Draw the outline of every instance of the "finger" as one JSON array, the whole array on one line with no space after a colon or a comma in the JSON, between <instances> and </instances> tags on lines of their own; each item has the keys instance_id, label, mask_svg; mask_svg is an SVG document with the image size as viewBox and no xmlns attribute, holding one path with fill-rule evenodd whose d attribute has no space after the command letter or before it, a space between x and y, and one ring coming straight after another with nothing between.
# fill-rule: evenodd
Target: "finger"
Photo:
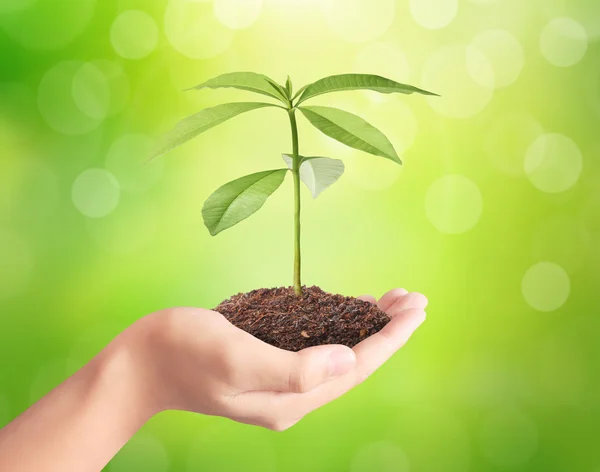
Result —
<instances>
[{"instance_id":1,"label":"finger","mask_svg":"<svg viewBox=\"0 0 600 472\"><path fill-rule=\"evenodd\" d=\"M357 383L362 382L376 370L406 343L419 326L425 321L426 316L424 310L412 308L397 313L392 319L383 329L356 345L353 349L355 351L357 359L356 369L357 377Z\"/></svg>"},{"instance_id":2,"label":"finger","mask_svg":"<svg viewBox=\"0 0 600 472\"><path fill-rule=\"evenodd\" d=\"M249 402L245 405L258 411L267 401L272 410L271 414L276 418L299 418L339 397L355 386L363 381L385 362L395 352L403 346L425 318L425 314L422 310L410 309L398 315L379 332L363 341L354 347L357 363L355 369L346 374L321 385L306 393L301 394L287 393L276 393L269 396L267 392L259 392L263 395L249 395L244 398Z\"/></svg>"},{"instance_id":3,"label":"finger","mask_svg":"<svg viewBox=\"0 0 600 472\"><path fill-rule=\"evenodd\" d=\"M405 310L413 308L423 310L427 307L428 303L428 299L422 294L417 292L413 292L405 295L397 299L386 311L389 316L393 316L397 313L401 312Z\"/></svg>"},{"instance_id":4,"label":"finger","mask_svg":"<svg viewBox=\"0 0 600 472\"><path fill-rule=\"evenodd\" d=\"M272 391L302 393L310 391L319 385L334 378L345 374L353 369L356 363L356 357L353 350L344 345L325 345L312 347L296 352L286 351L267 344L249 335L249 339L243 351L244 375L242 390Z\"/></svg>"},{"instance_id":5,"label":"finger","mask_svg":"<svg viewBox=\"0 0 600 472\"><path fill-rule=\"evenodd\" d=\"M382 311L387 312L387 309L393 305L397 300L401 298L408 293L405 289L401 288L396 288L389 291L382 296L377 304Z\"/></svg>"},{"instance_id":6,"label":"finger","mask_svg":"<svg viewBox=\"0 0 600 472\"><path fill-rule=\"evenodd\" d=\"M366 294L368 295L362 295L357 298L360 300L366 301L373 304L376 304L376 299L374 296L370 295Z\"/></svg>"}]
</instances>

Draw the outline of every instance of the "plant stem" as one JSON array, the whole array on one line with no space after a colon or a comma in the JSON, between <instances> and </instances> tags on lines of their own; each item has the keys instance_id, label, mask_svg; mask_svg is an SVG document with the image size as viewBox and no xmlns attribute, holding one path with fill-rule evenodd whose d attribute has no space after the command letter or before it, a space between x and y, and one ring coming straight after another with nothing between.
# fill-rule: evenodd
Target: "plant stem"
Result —
<instances>
[{"instance_id":1,"label":"plant stem","mask_svg":"<svg viewBox=\"0 0 600 472\"><path fill-rule=\"evenodd\" d=\"M292 151L293 163L292 169L294 184L294 270L293 283L295 294L302 295L301 274L301 262L300 239L300 214L301 210L300 191L300 177L299 173L300 163L298 135L297 125L295 115L295 109L291 108L288 111L292 134L293 153Z\"/></svg>"}]
</instances>

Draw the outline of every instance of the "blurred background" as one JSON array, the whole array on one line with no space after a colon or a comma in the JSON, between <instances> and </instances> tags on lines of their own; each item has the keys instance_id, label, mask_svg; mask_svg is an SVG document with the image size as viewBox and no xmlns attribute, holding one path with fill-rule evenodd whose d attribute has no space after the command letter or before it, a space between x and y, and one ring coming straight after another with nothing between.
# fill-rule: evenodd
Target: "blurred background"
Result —
<instances>
[{"instance_id":1,"label":"blurred background","mask_svg":"<svg viewBox=\"0 0 600 472\"><path fill-rule=\"evenodd\" d=\"M289 73L296 88L331 73L370 72L438 92L442 98L354 92L321 96L312 103L336 106L363 116L388 135L406 164L401 168L384 159L356 152L318 133L300 116L301 154L344 158L347 170L338 183L314 201L303 188L303 282L346 295L381 294L397 285L429 296L428 320L406 347L367 382L280 434L219 419L169 411L152 419L107 467L107 471L417 471L600 471L600 4L593 0L1 0L0 11L0 426L8 422L89 360L119 332L148 312L179 305L213 307L234 293L292 283L292 184L289 178L258 214L213 239L201 222L201 206L219 185L245 174L283 166L280 153L291 151L288 121L279 109L265 109L242 115L148 165L143 165L156 139L186 115L217 103L263 99L238 90L182 91L223 72L249 70L264 73L282 83Z\"/></svg>"}]
</instances>

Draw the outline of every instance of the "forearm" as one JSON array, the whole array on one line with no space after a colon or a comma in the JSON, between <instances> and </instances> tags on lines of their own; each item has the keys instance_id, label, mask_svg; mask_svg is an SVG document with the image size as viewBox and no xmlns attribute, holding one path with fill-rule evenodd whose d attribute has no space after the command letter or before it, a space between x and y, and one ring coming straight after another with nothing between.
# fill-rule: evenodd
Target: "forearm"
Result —
<instances>
[{"instance_id":1,"label":"forearm","mask_svg":"<svg viewBox=\"0 0 600 472\"><path fill-rule=\"evenodd\" d=\"M99 471L155 411L147 393L149 385L138 362L137 344L125 333L104 349L97 357L0 431L0 469L15 472L27 471L46 472L74 472Z\"/></svg>"}]
</instances>

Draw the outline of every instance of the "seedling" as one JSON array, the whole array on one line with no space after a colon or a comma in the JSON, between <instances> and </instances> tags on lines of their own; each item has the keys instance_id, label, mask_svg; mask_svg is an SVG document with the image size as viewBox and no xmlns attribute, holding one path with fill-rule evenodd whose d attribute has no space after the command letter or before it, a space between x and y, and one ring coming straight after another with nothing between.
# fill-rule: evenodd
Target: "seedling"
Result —
<instances>
[{"instance_id":1,"label":"seedling","mask_svg":"<svg viewBox=\"0 0 600 472\"><path fill-rule=\"evenodd\" d=\"M315 127L326 135L350 147L387 159L399 165L403 164L390 141L382 132L357 115L332 107L303 105L307 100L326 93L354 90L369 90L387 94L391 93L437 95L430 92L376 75L364 74L345 74L326 77L301 88L294 94L289 76L283 87L265 75L251 72L235 72L221 75L192 88L198 90L205 88L235 88L261 94L275 100L280 103L250 102L227 103L204 109L184 119L165 135L154 157L164 154L208 130L242 113L266 107L276 107L285 111L291 125L292 153L282 155L287 167L259 172L242 177L225 184L212 193L203 205L202 213L205 225L213 236L247 218L261 208L269 196L279 188L288 173L293 175L294 217L294 260L293 285L296 295L302 295L301 273L300 226L301 201L300 196L300 181L304 182L315 198L324 190L338 180L344 171L344 165L341 160L317 156L304 156L300 154L296 114L297 110Z\"/></svg>"}]
</instances>

